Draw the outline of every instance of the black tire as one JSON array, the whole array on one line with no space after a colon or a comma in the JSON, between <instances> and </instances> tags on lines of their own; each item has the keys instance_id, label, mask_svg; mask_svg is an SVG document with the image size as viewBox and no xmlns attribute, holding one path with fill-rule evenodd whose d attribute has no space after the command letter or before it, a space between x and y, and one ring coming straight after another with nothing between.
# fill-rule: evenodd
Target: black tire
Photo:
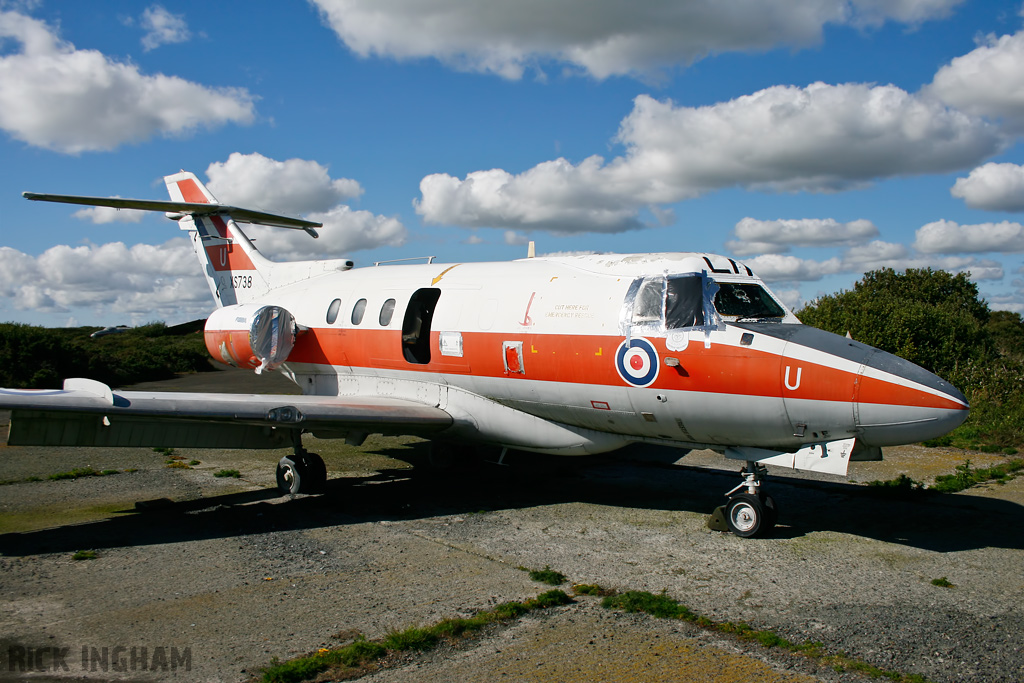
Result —
<instances>
[{"instance_id":1,"label":"black tire","mask_svg":"<svg viewBox=\"0 0 1024 683\"><path fill-rule=\"evenodd\" d=\"M327 471L326 466L322 458L317 453L305 453L304 458L306 463L307 473L307 480L308 486L304 485L302 493L319 493L323 491L326 485L327 479Z\"/></svg>"},{"instance_id":2,"label":"black tire","mask_svg":"<svg viewBox=\"0 0 1024 683\"><path fill-rule=\"evenodd\" d=\"M732 497L726 507L726 521L730 530L734 535L745 538L754 537L764 530L766 520L764 507L758 496L742 493Z\"/></svg>"},{"instance_id":3,"label":"black tire","mask_svg":"<svg viewBox=\"0 0 1024 683\"><path fill-rule=\"evenodd\" d=\"M765 520L762 528L762 532L768 532L776 526L778 519L778 508L776 502L773 497L761 492L760 496L762 504L764 508L765 516Z\"/></svg>"}]
</instances>

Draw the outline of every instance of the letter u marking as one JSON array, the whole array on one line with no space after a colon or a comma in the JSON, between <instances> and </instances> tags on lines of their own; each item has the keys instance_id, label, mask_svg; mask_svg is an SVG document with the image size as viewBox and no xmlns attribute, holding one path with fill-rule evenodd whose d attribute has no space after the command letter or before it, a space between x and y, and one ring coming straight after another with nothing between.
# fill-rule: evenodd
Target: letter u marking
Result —
<instances>
[{"instance_id":1,"label":"letter u marking","mask_svg":"<svg viewBox=\"0 0 1024 683\"><path fill-rule=\"evenodd\" d=\"M785 372L785 377L784 381L786 389L793 391L797 390L800 386L802 373L802 368L798 367L796 374L796 381L794 385L790 385L790 373L791 367L786 365Z\"/></svg>"},{"instance_id":2,"label":"letter u marking","mask_svg":"<svg viewBox=\"0 0 1024 683\"><path fill-rule=\"evenodd\" d=\"M224 267L227 263L227 247L221 247L220 252L220 265Z\"/></svg>"}]
</instances>

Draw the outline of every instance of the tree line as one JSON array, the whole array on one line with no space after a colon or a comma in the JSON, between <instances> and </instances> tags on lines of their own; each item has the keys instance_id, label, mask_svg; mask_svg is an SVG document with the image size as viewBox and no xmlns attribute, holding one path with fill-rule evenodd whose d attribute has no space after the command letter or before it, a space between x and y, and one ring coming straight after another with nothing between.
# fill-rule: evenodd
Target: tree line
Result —
<instances>
[{"instance_id":1,"label":"tree line","mask_svg":"<svg viewBox=\"0 0 1024 683\"><path fill-rule=\"evenodd\" d=\"M0 323L0 387L37 389L60 388L66 377L83 377L100 381L114 387L173 378L176 374L212 370L201 332L203 320L188 324L169 328L161 321L94 338L90 335L102 329L97 327L47 328L15 323Z\"/></svg>"}]
</instances>

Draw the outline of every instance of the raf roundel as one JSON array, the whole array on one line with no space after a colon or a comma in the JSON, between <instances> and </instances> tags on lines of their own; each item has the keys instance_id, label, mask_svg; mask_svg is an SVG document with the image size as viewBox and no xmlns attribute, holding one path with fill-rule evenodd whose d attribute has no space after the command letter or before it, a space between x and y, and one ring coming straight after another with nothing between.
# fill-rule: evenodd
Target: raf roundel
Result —
<instances>
[{"instance_id":1,"label":"raf roundel","mask_svg":"<svg viewBox=\"0 0 1024 683\"><path fill-rule=\"evenodd\" d=\"M639 387L646 387L652 384L657 377L659 368L658 355L653 345L647 340L643 338L634 338L622 342L615 355L616 369L621 377L629 384Z\"/></svg>"}]
</instances>

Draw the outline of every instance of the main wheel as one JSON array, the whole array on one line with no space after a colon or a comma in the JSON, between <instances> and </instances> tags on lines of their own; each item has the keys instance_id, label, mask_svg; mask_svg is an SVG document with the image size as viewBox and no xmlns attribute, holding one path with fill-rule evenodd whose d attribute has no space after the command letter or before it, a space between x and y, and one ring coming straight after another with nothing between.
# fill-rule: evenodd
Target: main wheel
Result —
<instances>
[{"instance_id":1,"label":"main wheel","mask_svg":"<svg viewBox=\"0 0 1024 683\"><path fill-rule=\"evenodd\" d=\"M304 479L308 476L308 472L304 462L300 456L283 456L278 463L276 473L277 485L282 494L297 494L301 492L304 484Z\"/></svg>"},{"instance_id":2,"label":"main wheel","mask_svg":"<svg viewBox=\"0 0 1024 683\"><path fill-rule=\"evenodd\" d=\"M746 538L755 536L765 528L766 516L764 506L758 496L743 493L732 497L726 507L726 520L730 530L735 535Z\"/></svg>"},{"instance_id":3,"label":"main wheel","mask_svg":"<svg viewBox=\"0 0 1024 683\"><path fill-rule=\"evenodd\" d=\"M322 459L316 453L306 453L299 455L284 456L278 463L276 475L278 487L282 494L314 493L320 490L326 482L326 468Z\"/></svg>"}]
</instances>

